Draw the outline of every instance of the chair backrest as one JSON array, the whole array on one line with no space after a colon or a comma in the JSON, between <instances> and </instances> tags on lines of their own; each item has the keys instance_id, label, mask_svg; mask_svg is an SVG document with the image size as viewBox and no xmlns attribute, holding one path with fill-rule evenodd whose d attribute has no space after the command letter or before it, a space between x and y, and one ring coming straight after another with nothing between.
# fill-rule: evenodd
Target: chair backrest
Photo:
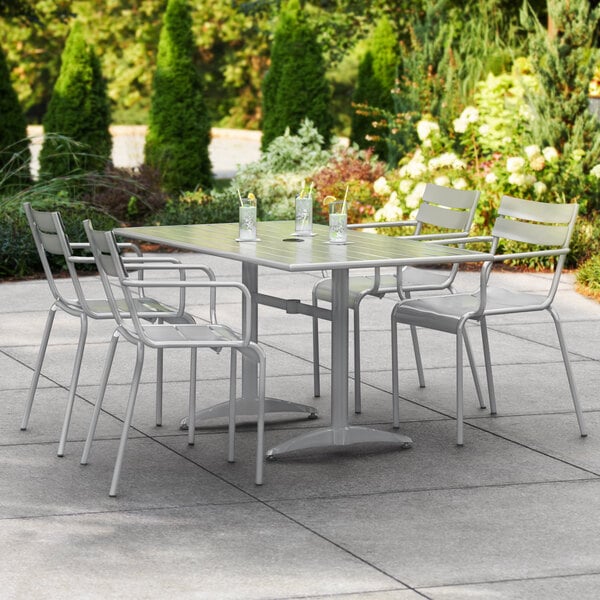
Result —
<instances>
[{"instance_id":1,"label":"chair backrest","mask_svg":"<svg viewBox=\"0 0 600 600\"><path fill-rule=\"evenodd\" d=\"M85 298L77 270L71 259L73 255L60 213L54 212L39 211L32 208L29 202L23 204L24 209L47 281L55 300L67 305L73 306L74 301L65 297L56 284L55 277L48 258L51 255L60 256L64 258L78 302L83 305Z\"/></svg>"},{"instance_id":2,"label":"chair backrest","mask_svg":"<svg viewBox=\"0 0 600 600\"><path fill-rule=\"evenodd\" d=\"M577 203L567 204L554 204L520 199L508 196L502 196L497 218L492 230L492 236L498 240L502 238L514 241L540 246L563 248L568 248L572 235L579 207Z\"/></svg>"},{"instance_id":3,"label":"chair backrest","mask_svg":"<svg viewBox=\"0 0 600 600\"><path fill-rule=\"evenodd\" d=\"M568 252L579 208L578 203L566 204L557 204L520 199L503 195L498 211L498 215L492 230L492 243L491 252L495 254L503 239L527 245L525 250L519 250L507 255L503 254L506 258L523 259L538 257L556 257L553 279L547 294L548 303L552 301L557 290L561 274Z\"/></svg>"},{"instance_id":4,"label":"chair backrest","mask_svg":"<svg viewBox=\"0 0 600 600\"><path fill-rule=\"evenodd\" d=\"M118 324L128 330L124 319L129 317L137 322L137 314L134 300L129 290L119 284L128 278L128 274L123 262L116 240L112 231L95 231L90 220L85 220L83 224L102 282L108 302L111 308L113 316ZM115 286L119 287L119 291L127 305L127 311L122 310L123 303L115 295Z\"/></svg>"},{"instance_id":5,"label":"chair backrest","mask_svg":"<svg viewBox=\"0 0 600 600\"><path fill-rule=\"evenodd\" d=\"M428 225L459 232L463 232L467 235L471 227L480 195L480 191L460 190L428 183L425 188L421 202L415 218L418 223L414 234L420 234L424 225Z\"/></svg>"}]
</instances>

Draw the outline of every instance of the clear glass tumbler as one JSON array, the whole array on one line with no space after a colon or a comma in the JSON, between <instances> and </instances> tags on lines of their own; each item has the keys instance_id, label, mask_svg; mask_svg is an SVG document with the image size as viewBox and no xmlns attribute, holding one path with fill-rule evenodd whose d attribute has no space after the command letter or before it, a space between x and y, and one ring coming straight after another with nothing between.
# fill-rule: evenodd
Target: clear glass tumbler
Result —
<instances>
[{"instance_id":1,"label":"clear glass tumbler","mask_svg":"<svg viewBox=\"0 0 600 600\"><path fill-rule=\"evenodd\" d=\"M308 236L312 235L312 196L302 196L298 195L295 200L295 233L299 236Z\"/></svg>"},{"instance_id":2,"label":"clear glass tumbler","mask_svg":"<svg viewBox=\"0 0 600 600\"><path fill-rule=\"evenodd\" d=\"M347 205L345 201L336 201L329 204L329 242L334 243L343 244L347 242Z\"/></svg>"},{"instance_id":3,"label":"clear glass tumbler","mask_svg":"<svg viewBox=\"0 0 600 600\"><path fill-rule=\"evenodd\" d=\"M239 241L250 240L256 240L257 234L257 215L256 198L242 198L240 207L239 208Z\"/></svg>"}]
</instances>

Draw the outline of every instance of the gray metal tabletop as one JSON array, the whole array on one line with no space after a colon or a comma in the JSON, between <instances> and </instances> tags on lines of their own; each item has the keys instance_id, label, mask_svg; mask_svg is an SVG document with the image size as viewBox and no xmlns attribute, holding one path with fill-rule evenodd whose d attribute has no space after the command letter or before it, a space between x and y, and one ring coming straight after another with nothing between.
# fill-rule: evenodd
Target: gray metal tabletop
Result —
<instances>
[{"instance_id":1,"label":"gray metal tabletop","mask_svg":"<svg viewBox=\"0 0 600 600\"><path fill-rule=\"evenodd\" d=\"M238 235L238 223L219 224L152 226L115 229L115 233L127 238L161 244L239 261L293 272L405 265L426 265L446 263L459 263L490 259L491 255L463 249L352 230L347 231L347 244L329 244L328 239L328 227L323 225L313 225L314 237L294 238L294 221L271 221L257 223L257 235L260 241L244 242L235 241Z\"/></svg>"}]
</instances>

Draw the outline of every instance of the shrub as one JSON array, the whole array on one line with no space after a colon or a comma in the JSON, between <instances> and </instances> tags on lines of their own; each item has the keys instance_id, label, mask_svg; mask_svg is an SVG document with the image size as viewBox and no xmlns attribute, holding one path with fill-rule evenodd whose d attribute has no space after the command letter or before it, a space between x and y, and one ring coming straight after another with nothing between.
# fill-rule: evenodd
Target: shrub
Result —
<instances>
[{"instance_id":1,"label":"shrub","mask_svg":"<svg viewBox=\"0 0 600 600\"><path fill-rule=\"evenodd\" d=\"M21 202L14 201L6 203L3 209L3 217L0 223L0 277L21 277L40 273L42 269L39 258ZM118 225L115 219L85 203L69 200L68 194L64 193L59 197L27 197L32 203L33 207L40 210L51 211L57 210L61 212L67 234L71 241L81 241L86 239L81 222L89 217L98 229L112 229ZM63 258L56 256L50 256L50 264L56 272L66 269Z\"/></svg>"},{"instance_id":2,"label":"shrub","mask_svg":"<svg viewBox=\"0 0 600 600\"><path fill-rule=\"evenodd\" d=\"M266 152L262 154L260 160L241 167L232 181L229 188L222 193L229 197L231 203L236 204L237 189L243 194L254 193L258 200L258 214L261 219L291 219L294 214L294 198L300 191L304 182L308 180L316 169L325 164L332 155L331 152L322 148L323 138L309 119L305 119L299 127L297 134L293 135L288 130L271 142Z\"/></svg>"},{"instance_id":3,"label":"shrub","mask_svg":"<svg viewBox=\"0 0 600 600\"><path fill-rule=\"evenodd\" d=\"M355 108L352 119L350 140L361 148L375 147L376 152L383 161L388 159L388 149L386 141L381 139L375 140L377 133L372 124L372 116L361 111L360 105L365 104L373 108L378 108L388 111L393 111L393 104L392 91L395 86L395 82L399 61L399 46L396 34L389 19L384 15L379 21L369 41L368 48L359 66L358 77L353 98L353 104Z\"/></svg>"},{"instance_id":4,"label":"shrub","mask_svg":"<svg viewBox=\"0 0 600 600\"><path fill-rule=\"evenodd\" d=\"M208 151L210 140L210 121L205 104L203 77L194 64L196 49L189 6L186 0L169 0L160 36L156 71L154 77L148 131L145 148L145 160L147 164L161 173L162 185L167 192L173 195L200 187L207 188L212 184L212 168Z\"/></svg>"},{"instance_id":5,"label":"shrub","mask_svg":"<svg viewBox=\"0 0 600 600\"><path fill-rule=\"evenodd\" d=\"M200 190L192 192L186 192L176 199L168 200L164 208L151 218L152 224L168 225L191 224L199 224L229 222L236 222L238 218L238 203L237 196L233 197L223 192L214 192L210 195Z\"/></svg>"},{"instance_id":6,"label":"shrub","mask_svg":"<svg viewBox=\"0 0 600 600\"><path fill-rule=\"evenodd\" d=\"M373 220L376 210L380 208L387 199L385 187L375 186L375 182L381 179L385 170L385 163L378 161L375 156L372 149L364 151L354 146L338 150L326 165L314 173L312 180L316 191L315 198L317 205L314 213L316 221L319 215L321 221L326 221L328 210L323 201L328 196L333 196L339 199L343 199L348 188L348 221L354 223Z\"/></svg>"},{"instance_id":7,"label":"shrub","mask_svg":"<svg viewBox=\"0 0 600 600\"><path fill-rule=\"evenodd\" d=\"M86 43L82 26L77 20L73 26L67 40L61 59L61 69L43 122L46 135L40 155L40 178L45 179L63 176L73 172L81 172L102 170L110 158L112 145L112 139L109 131L110 119L110 110L105 81L102 76L100 63L93 48ZM79 145L81 149L76 155L64 148L61 136L65 136Z\"/></svg>"},{"instance_id":8,"label":"shrub","mask_svg":"<svg viewBox=\"0 0 600 600\"><path fill-rule=\"evenodd\" d=\"M9 71L4 52L0 46L0 174L0 189L6 191L13 186L19 187L27 184L31 181L29 166L31 156L26 131L26 121L15 91L11 84Z\"/></svg>"},{"instance_id":9,"label":"shrub","mask_svg":"<svg viewBox=\"0 0 600 600\"><path fill-rule=\"evenodd\" d=\"M295 134L306 117L311 120L323 138L323 148L330 145L333 119L330 113L331 94L325 75L326 71L319 43L316 34L307 23L297 0L290 0L281 11L280 23L275 33L272 49L271 66L265 77L263 87L263 116L261 149L266 150L272 141L288 129Z\"/></svg>"}]
</instances>

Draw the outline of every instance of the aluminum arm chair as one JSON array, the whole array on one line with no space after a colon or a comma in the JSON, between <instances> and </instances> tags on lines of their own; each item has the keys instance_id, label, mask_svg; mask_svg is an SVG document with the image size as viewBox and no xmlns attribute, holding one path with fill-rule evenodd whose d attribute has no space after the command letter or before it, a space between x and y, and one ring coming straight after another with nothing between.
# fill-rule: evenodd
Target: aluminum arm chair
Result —
<instances>
[{"instance_id":1,"label":"aluminum arm chair","mask_svg":"<svg viewBox=\"0 0 600 600\"><path fill-rule=\"evenodd\" d=\"M58 309L80 320L80 332L70 382L68 399L57 454L61 458L64 454L88 331L88 319L113 320L113 313L106 298L98 299L90 296L80 276L79 265L95 263L87 242L69 242L60 213L34 210L29 202L23 204L41 263L53 298L47 317L21 424L21 430L27 429L55 317ZM175 308L145 295L142 291L135 301L144 319L194 323L193 317L185 312L185 290L180 294L178 304ZM64 292L64 278L58 286L48 258L53 255L63 257L70 277L69 281L73 297L68 297ZM133 250L132 256L125 255L124 259L141 277L143 272L136 268L148 260L134 244L120 242L119 250ZM162 352L158 352L157 360L156 424L160 426L162 419ZM151 262L163 264L165 268L177 268L179 261L171 257L153 257ZM214 273L207 267L203 268L209 279L215 279ZM79 255L83 251L87 251L88 255Z\"/></svg>"},{"instance_id":2,"label":"aluminum arm chair","mask_svg":"<svg viewBox=\"0 0 600 600\"><path fill-rule=\"evenodd\" d=\"M559 283L578 211L578 204L551 204L525 200L504 196L490 237L471 238L471 241L487 241L490 245L490 253L496 255L494 259L484 263L480 273L480 285L476 292L432 297L410 298L400 301L393 309L391 318L392 352L393 427L399 427L398 340L397 327L399 323L456 334L456 437L458 445L463 445L463 339L469 351L469 342L466 329L467 323L474 321L480 324L491 414L496 414L496 403L487 326L487 317L537 311L547 311L551 316L555 325L571 395L581 435L586 436L585 427L566 345L559 317L552 305ZM546 294L533 294L511 289L496 288L488 285L492 268L495 263L536 257L555 257L555 270ZM533 250L507 254L499 254L504 240L523 243Z\"/></svg>"},{"instance_id":3,"label":"aluminum arm chair","mask_svg":"<svg viewBox=\"0 0 600 600\"><path fill-rule=\"evenodd\" d=\"M427 183L415 220L350 225L349 228L414 227L413 235L404 236L408 239L428 240L432 241L468 235L473 221L480 191L457 190ZM360 338L360 303L368 296L383 298L387 293L397 293L397 273L383 274L376 268L373 275L353 276L349 277L349 305L354 315L354 363L355 385L355 413L361 413L361 361ZM444 272L413 267L405 267L402 274L402 293L409 298L412 292L444 290L453 291L452 286L460 265L455 264L452 268ZM313 317L313 354L314 396L320 396L320 371L318 317ZM312 303L316 307L320 301L331 302L332 294L332 278L326 278L316 282L312 292ZM411 328L412 339L420 386L425 387L424 375L416 330ZM435 226L437 233L424 234L422 229Z\"/></svg>"},{"instance_id":4,"label":"aluminum arm chair","mask_svg":"<svg viewBox=\"0 0 600 600\"><path fill-rule=\"evenodd\" d=\"M251 295L243 284L235 282L184 280L156 280L141 282L131 277L120 255L113 232L94 231L90 222L85 220L84 225L117 326L112 336L101 380L99 392L80 464L87 464L118 340L122 337L136 346L137 354L123 428L109 494L112 498L117 494L119 479L136 400L146 347L161 350L168 348L189 348L191 352L190 371L188 445L194 445L195 431L197 361L197 350L202 349L220 350L226 347L231 349L230 375L228 461L234 462L235 415L236 401L236 361L238 353L256 362L258 370L258 404L255 484L261 485L263 481L264 435L264 411L266 364L266 357L260 346L251 340ZM164 323L149 323L141 319L133 292L142 286L166 289L209 289L211 296L211 305L218 289L228 288L240 290L244 301L241 318L241 334L227 325L216 322L203 324L193 323L174 324ZM127 306L127 314L123 314L119 301L122 296ZM145 270L152 269L153 265L146 265ZM119 300L115 295L115 289L120 294ZM181 265L186 270L189 265Z\"/></svg>"}]
</instances>

